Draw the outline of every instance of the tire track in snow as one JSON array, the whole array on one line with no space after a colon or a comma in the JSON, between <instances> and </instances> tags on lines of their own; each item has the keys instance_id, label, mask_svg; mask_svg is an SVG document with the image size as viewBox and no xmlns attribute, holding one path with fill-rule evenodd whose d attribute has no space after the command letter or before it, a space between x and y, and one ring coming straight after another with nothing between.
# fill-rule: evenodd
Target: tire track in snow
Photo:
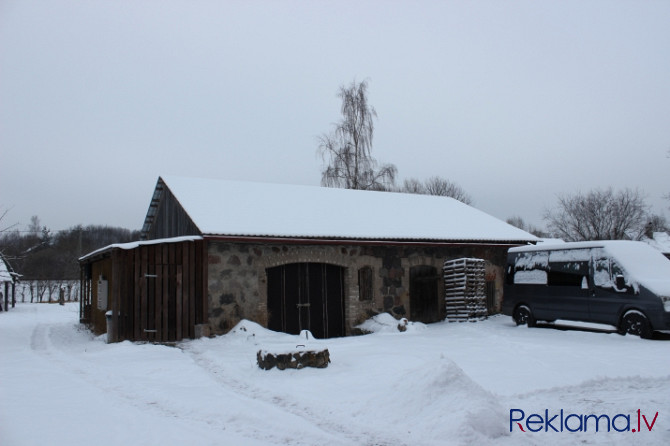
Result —
<instances>
[{"instance_id":1,"label":"tire track in snow","mask_svg":"<svg viewBox=\"0 0 670 446\"><path fill-rule=\"evenodd\" d=\"M311 423L325 432L338 438L346 439L343 444L354 444L364 446L409 446L400 439L381 433L374 433L363 426L356 426L352 423L346 424L339 423L320 414L311 407L299 404L296 400L287 400L286 396L270 395L266 394L266 390L249 384L223 374L215 363L207 358L200 352L188 345L180 345L181 350L188 353L195 363L208 373L216 381L227 389L251 399L264 402L273 406L278 407Z\"/></svg>"},{"instance_id":2,"label":"tire track in snow","mask_svg":"<svg viewBox=\"0 0 670 446\"><path fill-rule=\"evenodd\" d=\"M48 328L47 324L38 324L33 330L31 335L30 346L31 350L40 353L46 353L48 345L47 344L47 332Z\"/></svg>"},{"instance_id":3,"label":"tire track in snow","mask_svg":"<svg viewBox=\"0 0 670 446\"><path fill-rule=\"evenodd\" d=\"M179 402L159 397L153 399L144 391L134 392L132 386L110 384L118 381L118 376L110 380L110 370L67 350L66 346L54 343L54 331L61 331L60 338L75 335L76 327L65 324L39 324L33 329L30 340L30 350L37 354L68 374L74 375L89 385L115 398L120 404L132 406L142 412L149 412L160 418L174 418L188 423L190 429L195 425L210 432L219 433L225 436L225 431L232 432L238 437L247 438L266 444L283 444L301 446L328 443L336 445L345 445L351 443L335 441L339 432L322 431L327 435L316 435L311 432L295 431L301 427L274 431L271 426L265 425L260 417L253 418L246 413L235 414L226 418L213 407L192 411L183 408ZM223 391L247 403L268 405L266 401L259 400L233 390L229 387L223 387ZM290 414L304 421L304 417L292 413ZM282 410L275 405L270 405L272 410ZM165 392L170 392L166 387Z\"/></svg>"},{"instance_id":4,"label":"tire track in snow","mask_svg":"<svg viewBox=\"0 0 670 446\"><path fill-rule=\"evenodd\" d=\"M69 355L62 349L58 349L52 341L52 332L53 328L64 328L62 324L58 325L48 324L39 324L32 330L30 346L33 351L46 359L51 363L57 366L62 370L69 374L75 374L88 384L106 393L112 394L125 402L129 402L134 406L143 410L147 408L154 410L163 409L154 402L138 402L137 396L124 391L121 387L111 385L98 377L102 376L106 376L100 368L89 362L80 359L73 355ZM173 411L161 410L164 415L177 415Z\"/></svg>"}]
</instances>

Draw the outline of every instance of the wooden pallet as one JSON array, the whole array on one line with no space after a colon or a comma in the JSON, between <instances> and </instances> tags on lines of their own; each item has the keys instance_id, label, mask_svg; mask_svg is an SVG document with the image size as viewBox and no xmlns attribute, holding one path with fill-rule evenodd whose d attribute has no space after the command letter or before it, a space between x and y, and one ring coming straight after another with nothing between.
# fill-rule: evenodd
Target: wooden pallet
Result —
<instances>
[{"instance_id":1,"label":"wooden pallet","mask_svg":"<svg viewBox=\"0 0 670 446\"><path fill-rule=\"evenodd\" d=\"M473 321L482 320L487 317L485 271L485 263L484 259L463 258L454 260L445 261L443 269L444 273L446 315L448 321Z\"/></svg>"}]
</instances>

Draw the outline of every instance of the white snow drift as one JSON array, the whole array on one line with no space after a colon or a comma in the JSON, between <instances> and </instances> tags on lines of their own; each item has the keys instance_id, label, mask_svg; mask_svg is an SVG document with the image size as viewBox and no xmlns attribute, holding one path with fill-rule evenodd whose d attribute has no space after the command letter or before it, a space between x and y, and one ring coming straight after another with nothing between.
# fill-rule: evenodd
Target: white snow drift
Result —
<instances>
[{"instance_id":1,"label":"white snow drift","mask_svg":"<svg viewBox=\"0 0 670 446\"><path fill-rule=\"evenodd\" d=\"M513 326L511 319L500 315L478 323L408 324L405 333L388 328L398 323L381 316L367 325L376 334L320 341L272 332L245 320L226 336L183 342L174 347L132 343L106 344L103 337L94 337L77 323L77 305L20 304L8 313L0 313L0 444L16 446L52 444L69 445L163 445L182 444L213 445L422 445L477 444L507 445L526 444L632 444L661 445L670 444L670 340L649 341L615 334ZM636 429L638 409L650 419L659 412L651 432L645 426L641 432L523 432L509 422L512 408L531 413L627 414ZM327 369L277 370L263 371L256 364L256 351L299 343L329 349L332 362Z\"/></svg>"}]
</instances>

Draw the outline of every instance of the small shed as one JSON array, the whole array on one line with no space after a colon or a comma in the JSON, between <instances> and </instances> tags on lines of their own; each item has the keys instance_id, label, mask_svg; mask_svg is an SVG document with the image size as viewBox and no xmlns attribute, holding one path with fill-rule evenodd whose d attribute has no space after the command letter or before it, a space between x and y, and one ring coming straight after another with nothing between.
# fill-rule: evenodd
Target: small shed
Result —
<instances>
[{"instance_id":1,"label":"small shed","mask_svg":"<svg viewBox=\"0 0 670 446\"><path fill-rule=\"evenodd\" d=\"M205 265L207 261L203 238L196 236L111 245L80 257L81 280L80 321L88 324L96 334L108 333L109 341L129 340L159 342L170 342L199 336L198 328L207 317Z\"/></svg>"},{"instance_id":2,"label":"small shed","mask_svg":"<svg viewBox=\"0 0 670 446\"><path fill-rule=\"evenodd\" d=\"M113 339L177 340L181 337L224 334L242 319L249 319L271 329L296 334L305 329L322 338L356 334L356 326L381 311L427 323L445 320L444 261L462 258L483 259L489 314L501 311L503 272L508 247L538 242L536 237L452 198L423 195L161 176L156 182L142 231L143 241L134 244L113 245L82 257L82 319L102 331L104 314L109 311L118 334ZM101 277L109 283L107 306L95 301L100 289L96 284ZM179 309L189 308L188 316L181 315ZM188 288L177 277L189 282Z\"/></svg>"},{"instance_id":3,"label":"small shed","mask_svg":"<svg viewBox=\"0 0 670 446\"><path fill-rule=\"evenodd\" d=\"M8 311L10 304L13 308L16 302L15 297L15 285L18 279L19 275L14 272L9 263L4 256L0 253L0 292L2 292L2 296L0 296L0 311Z\"/></svg>"}]
</instances>

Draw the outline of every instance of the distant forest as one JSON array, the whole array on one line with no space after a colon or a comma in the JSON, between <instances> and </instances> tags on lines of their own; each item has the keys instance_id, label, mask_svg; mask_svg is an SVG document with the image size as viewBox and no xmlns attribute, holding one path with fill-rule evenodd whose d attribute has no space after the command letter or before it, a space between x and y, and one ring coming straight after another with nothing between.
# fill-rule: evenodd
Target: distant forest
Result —
<instances>
[{"instance_id":1,"label":"distant forest","mask_svg":"<svg viewBox=\"0 0 670 446\"><path fill-rule=\"evenodd\" d=\"M123 243L139 240L140 231L132 231L124 228L92 225L84 226L79 225L66 230L53 233L45 227L39 228L34 220L32 227L28 231L6 230L0 234L0 251L16 273L21 274L21 280L74 280L80 277L78 258L92 251L114 243Z\"/></svg>"}]
</instances>

